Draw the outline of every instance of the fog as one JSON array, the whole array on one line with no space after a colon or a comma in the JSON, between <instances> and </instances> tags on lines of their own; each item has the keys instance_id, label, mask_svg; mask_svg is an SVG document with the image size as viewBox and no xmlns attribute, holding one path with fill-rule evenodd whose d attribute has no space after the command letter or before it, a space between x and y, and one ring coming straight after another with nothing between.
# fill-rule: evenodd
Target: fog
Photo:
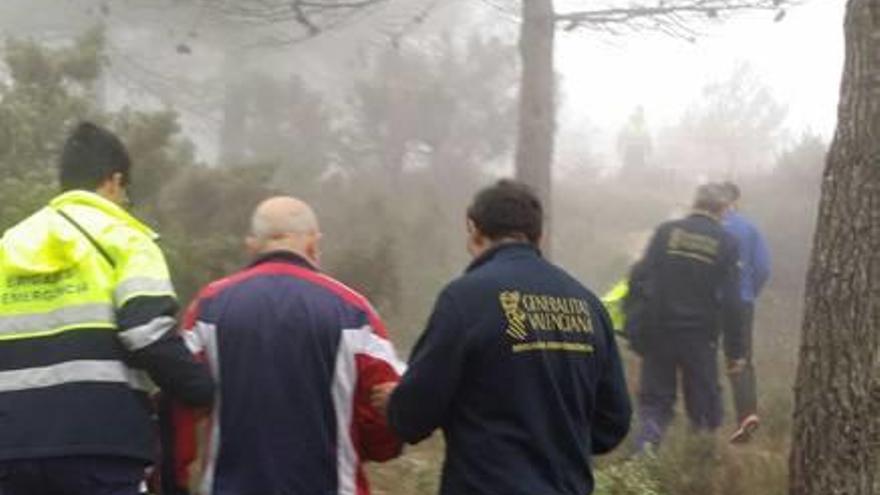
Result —
<instances>
[{"instance_id":1,"label":"fog","mask_svg":"<svg viewBox=\"0 0 880 495\"><path fill-rule=\"evenodd\" d=\"M188 299L203 284L233 271L247 261L241 243L253 205L271 193L301 196L313 204L324 229L324 270L367 294L388 321L393 339L405 355L422 328L438 290L466 266L464 211L474 190L512 172L516 141L520 68L516 9L503 2L470 0L387 0L357 11L308 12L308 21L259 9L276 2L199 2L180 0L3 0L0 9L0 163L0 228L8 228L53 195L56 153L70 124L86 118L105 123L122 133L135 159L136 212L161 230L177 288ZM560 30L556 37L557 124L552 203L552 258L599 294L625 275L658 223L688 211L695 186L705 181L736 180L743 190L743 211L758 224L771 246L773 277L759 304L756 343L762 402L768 411L768 434L753 451L724 465L719 480L751 461L769 459L748 480L769 490L686 491L676 493L782 493L793 378L805 280L825 152L833 134L842 62L843 1L813 0L789 7L783 19L773 10L696 23L692 41L650 30ZM437 481L437 443L416 450L411 458L374 469L378 494L431 493Z\"/></svg>"},{"instance_id":2,"label":"fog","mask_svg":"<svg viewBox=\"0 0 880 495\"><path fill-rule=\"evenodd\" d=\"M805 130L811 130L829 139L836 121L836 108L843 58L843 37L842 26L844 2L812 0L790 10L782 21L774 22L774 14L756 13L734 19L721 26L701 30L705 33L693 42L661 36L594 37L573 33L561 37L557 59L565 95L563 103L563 131L578 136L589 136L584 129L591 130L593 140L608 139L608 129L615 129L624 124L635 103L644 104L650 122L656 126L672 125L699 98L701 90L707 85L723 79L741 65L746 64L787 110L784 126L791 135L796 135Z\"/></svg>"}]
</instances>

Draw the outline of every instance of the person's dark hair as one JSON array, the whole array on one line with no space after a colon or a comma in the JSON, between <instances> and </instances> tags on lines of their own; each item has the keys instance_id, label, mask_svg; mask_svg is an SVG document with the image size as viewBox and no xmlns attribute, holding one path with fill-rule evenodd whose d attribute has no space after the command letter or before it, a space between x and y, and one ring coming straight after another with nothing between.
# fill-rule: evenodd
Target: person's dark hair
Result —
<instances>
[{"instance_id":1,"label":"person's dark hair","mask_svg":"<svg viewBox=\"0 0 880 495\"><path fill-rule=\"evenodd\" d=\"M694 209L708 212L717 215L719 215L723 213L728 204L726 192L722 185L714 183L701 185L697 190L694 202Z\"/></svg>"},{"instance_id":2,"label":"person's dark hair","mask_svg":"<svg viewBox=\"0 0 880 495\"><path fill-rule=\"evenodd\" d=\"M125 147L117 136L109 131L90 122L82 122L77 125L66 140L60 159L60 184L63 191L78 189L94 191L106 180L116 173L121 173L125 182L129 182L131 161Z\"/></svg>"},{"instance_id":3,"label":"person's dark hair","mask_svg":"<svg viewBox=\"0 0 880 495\"><path fill-rule=\"evenodd\" d=\"M478 192L467 212L468 217L482 234L494 241L509 237L523 237L530 242L537 245L541 238L543 225L543 209L540 201L531 188L522 183L511 180L501 180L493 185L485 188Z\"/></svg>"},{"instance_id":4,"label":"person's dark hair","mask_svg":"<svg viewBox=\"0 0 880 495\"><path fill-rule=\"evenodd\" d=\"M725 193L726 198L729 203L735 202L739 200L741 196L741 190L734 182L730 181L725 181L721 185Z\"/></svg>"}]
</instances>

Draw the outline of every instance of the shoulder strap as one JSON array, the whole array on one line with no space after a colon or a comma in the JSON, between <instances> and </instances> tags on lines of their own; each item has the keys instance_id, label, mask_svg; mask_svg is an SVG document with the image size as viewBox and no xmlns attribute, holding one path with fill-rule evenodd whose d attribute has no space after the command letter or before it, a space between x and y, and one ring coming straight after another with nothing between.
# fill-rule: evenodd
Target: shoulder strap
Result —
<instances>
[{"instance_id":1,"label":"shoulder strap","mask_svg":"<svg viewBox=\"0 0 880 495\"><path fill-rule=\"evenodd\" d=\"M81 233L92 245L97 251L112 268L116 269L116 264L107 252L87 230L62 210L56 209L55 211Z\"/></svg>"}]
</instances>

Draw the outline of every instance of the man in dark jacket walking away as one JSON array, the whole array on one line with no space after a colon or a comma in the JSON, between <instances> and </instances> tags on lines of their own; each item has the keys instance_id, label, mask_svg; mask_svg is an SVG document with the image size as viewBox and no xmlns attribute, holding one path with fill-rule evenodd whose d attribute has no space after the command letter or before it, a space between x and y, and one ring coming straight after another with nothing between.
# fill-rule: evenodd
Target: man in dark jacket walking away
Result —
<instances>
[{"instance_id":1,"label":"man in dark jacket walking away","mask_svg":"<svg viewBox=\"0 0 880 495\"><path fill-rule=\"evenodd\" d=\"M426 329L413 351L409 368L387 403L388 423L401 438L413 444L426 438L436 429L442 429L446 439L446 456L440 493L447 495L505 494L582 495L593 492L590 456L612 451L628 433L631 413L624 375L609 318L596 296L564 271L542 258L538 248L542 234L542 206L526 186L504 180L479 192L468 212L469 251L475 258L464 275L448 285L440 294ZM374 399L380 406L386 401L391 387L375 391Z\"/></svg>"},{"instance_id":2,"label":"man in dark jacket walking away","mask_svg":"<svg viewBox=\"0 0 880 495\"><path fill-rule=\"evenodd\" d=\"M658 446L665 431L672 418L677 388L677 375L681 370L685 407L693 430L712 432L721 425L722 407L717 362L719 333L723 332L725 352L728 359L728 373L739 373L743 365L744 350L739 322L740 318L738 257L735 239L726 232L720 222L726 206L723 190L719 185L709 184L700 187L697 192L693 212L685 218L665 223L657 229L642 260L633 274L632 282L640 311L631 333L633 348L642 355L639 400L639 416L642 428L637 440L639 451Z\"/></svg>"}]
</instances>

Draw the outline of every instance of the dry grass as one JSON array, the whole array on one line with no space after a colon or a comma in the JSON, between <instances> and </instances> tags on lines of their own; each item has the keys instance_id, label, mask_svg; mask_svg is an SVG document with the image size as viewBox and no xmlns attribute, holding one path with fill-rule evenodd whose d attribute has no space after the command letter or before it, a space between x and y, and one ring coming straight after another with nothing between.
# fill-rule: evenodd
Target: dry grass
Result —
<instances>
[{"instance_id":1,"label":"dry grass","mask_svg":"<svg viewBox=\"0 0 880 495\"><path fill-rule=\"evenodd\" d=\"M758 437L754 443L744 446L729 446L721 433L713 437L690 435L683 426L674 427L662 449L653 457L628 458L622 454L626 449L612 458L599 460L596 471L597 485L595 495L785 495L787 491L787 440L768 436ZM374 495L425 495L437 493L442 456L442 439L437 436L416 447L410 448L404 456L390 463L370 466L369 473Z\"/></svg>"},{"instance_id":2,"label":"dry grass","mask_svg":"<svg viewBox=\"0 0 880 495\"><path fill-rule=\"evenodd\" d=\"M375 464L369 465L368 474L373 495L410 495L433 494L437 493L439 485L440 470L443 457L443 443L441 435L435 434L431 438L416 446L408 448L403 456L391 462L379 465Z\"/></svg>"},{"instance_id":3,"label":"dry grass","mask_svg":"<svg viewBox=\"0 0 880 495\"><path fill-rule=\"evenodd\" d=\"M631 446L627 443L611 456L597 460L597 482L596 495L785 495L787 491L787 459L792 400L791 387L796 361L799 308L795 298L780 300L770 295L761 306L756 327L756 362L760 386L759 393L763 423L758 435L750 445L730 447L725 440L732 428L730 421L714 436L696 436L689 433L680 410L663 446L654 457L633 459ZM437 493L443 450L442 437L436 435L421 445L409 448L403 457L390 463L370 466L369 473L374 495L425 495ZM633 393L637 387L638 360L625 351L627 371ZM728 409L730 400L726 380L722 379ZM727 410L727 418L733 417Z\"/></svg>"}]
</instances>

